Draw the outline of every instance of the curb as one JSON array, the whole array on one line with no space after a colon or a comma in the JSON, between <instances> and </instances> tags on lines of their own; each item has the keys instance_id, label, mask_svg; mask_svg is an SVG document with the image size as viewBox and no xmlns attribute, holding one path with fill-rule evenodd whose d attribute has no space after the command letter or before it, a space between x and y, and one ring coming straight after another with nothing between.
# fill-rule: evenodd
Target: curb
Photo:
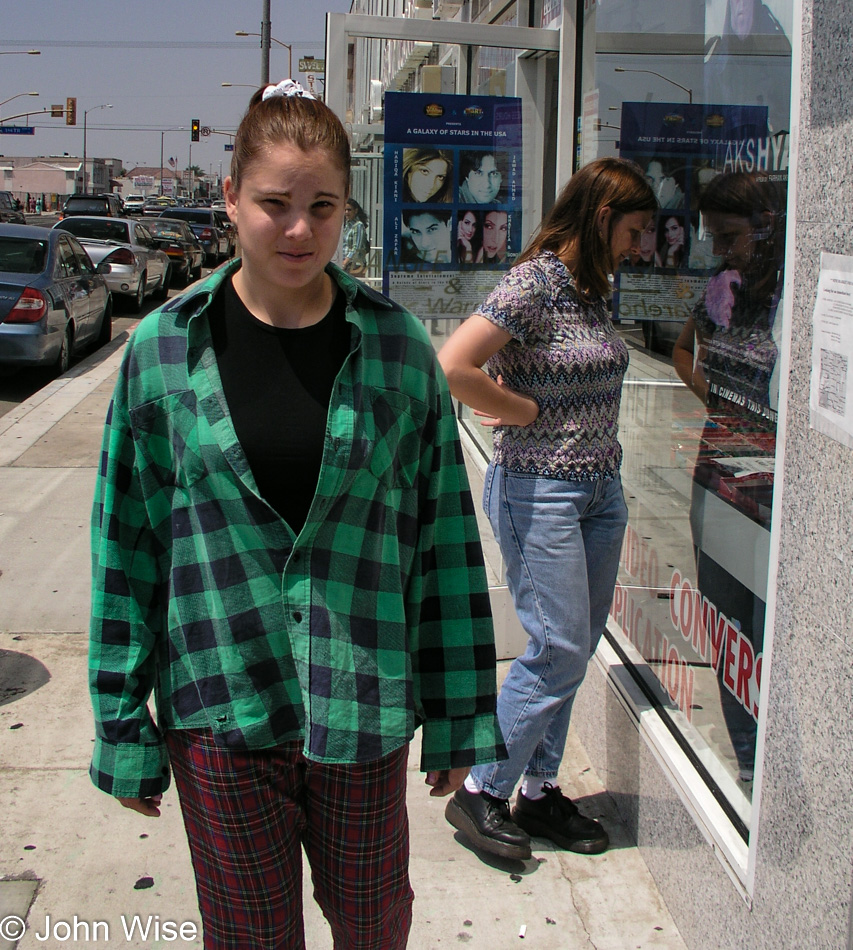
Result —
<instances>
[{"instance_id":1,"label":"curb","mask_svg":"<svg viewBox=\"0 0 853 950\"><path fill-rule=\"evenodd\" d=\"M124 348L132 331L125 331L118 335L108 344L84 359L65 374L41 389L0 418L0 468L10 465L47 433L50 429L75 408L119 368Z\"/></svg>"}]
</instances>

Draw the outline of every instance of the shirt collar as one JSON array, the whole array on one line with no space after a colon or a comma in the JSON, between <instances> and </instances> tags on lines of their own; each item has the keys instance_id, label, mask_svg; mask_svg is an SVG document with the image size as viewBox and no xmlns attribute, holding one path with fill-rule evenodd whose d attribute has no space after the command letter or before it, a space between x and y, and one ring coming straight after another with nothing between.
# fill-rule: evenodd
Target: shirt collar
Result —
<instances>
[{"instance_id":1,"label":"shirt collar","mask_svg":"<svg viewBox=\"0 0 853 950\"><path fill-rule=\"evenodd\" d=\"M218 268L202 281L197 283L186 293L174 298L163 307L163 311L177 311L191 318L207 307L225 280L238 271L241 263L238 257ZM348 274L335 264L331 263L326 267L326 272L344 293L347 300L347 310L359 311L359 306L366 302L369 307L390 310L396 306L389 299Z\"/></svg>"},{"instance_id":2,"label":"shirt collar","mask_svg":"<svg viewBox=\"0 0 853 950\"><path fill-rule=\"evenodd\" d=\"M393 309L395 305L390 300L360 281L348 274L335 264L330 263L325 270L343 291L347 299L349 307L358 310L358 301L360 297L368 302L371 307L378 307L382 309Z\"/></svg>"}]
</instances>

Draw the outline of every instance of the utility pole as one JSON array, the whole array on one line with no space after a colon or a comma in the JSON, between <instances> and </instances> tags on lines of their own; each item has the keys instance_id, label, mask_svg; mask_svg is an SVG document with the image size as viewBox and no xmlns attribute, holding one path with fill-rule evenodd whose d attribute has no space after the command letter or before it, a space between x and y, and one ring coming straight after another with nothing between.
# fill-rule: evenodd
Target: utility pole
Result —
<instances>
[{"instance_id":1,"label":"utility pole","mask_svg":"<svg viewBox=\"0 0 853 950\"><path fill-rule=\"evenodd\" d=\"M271 0L263 0L263 10L261 26L261 47L262 55L261 86L269 85L270 65L271 5Z\"/></svg>"}]
</instances>

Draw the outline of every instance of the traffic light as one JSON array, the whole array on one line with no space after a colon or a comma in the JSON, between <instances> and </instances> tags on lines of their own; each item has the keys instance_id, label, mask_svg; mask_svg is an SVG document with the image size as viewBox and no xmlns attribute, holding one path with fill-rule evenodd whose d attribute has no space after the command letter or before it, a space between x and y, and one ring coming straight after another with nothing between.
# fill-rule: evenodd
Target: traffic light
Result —
<instances>
[{"instance_id":1,"label":"traffic light","mask_svg":"<svg viewBox=\"0 0 853 950\"><path fill-rule=\"evenodd\" d=\"M76 109L77 101L75 97L68 97L66 100L65 113L66 125L76 125Z\"/></svg>"},{"instance_id":2,"label":"traffic light","mask_svg":"<svg viewBox=\"0 0 853 950\"><path fill-rule=\"evenodd\" d=\"M200 119L195 118L191 120L191 141L196 142L200 141Z\"/></svg>"}]
</instances>

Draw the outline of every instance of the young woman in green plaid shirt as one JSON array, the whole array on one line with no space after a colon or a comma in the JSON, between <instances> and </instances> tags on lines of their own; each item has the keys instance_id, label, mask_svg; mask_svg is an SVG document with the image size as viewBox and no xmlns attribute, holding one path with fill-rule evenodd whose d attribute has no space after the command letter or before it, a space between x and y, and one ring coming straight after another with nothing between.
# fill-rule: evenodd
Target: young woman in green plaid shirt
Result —
<instances>
[{"instance_id":1,"label":"young woman in green plaid shirt","mask_svg":"<svg viewBox=\"0 0 853 950\"><path fill-rule=\"evenodd\" d=\"M97 724L92 780L127 807L154 817L174 771L195 871L206 948L303 948L301 849L311 864L316 897L332 928L336 949L393 950L406 946L411 917L405 789L408 742L422 726L422 768L434 796L459 789L469 767L505 755L495 712L495 656L486 580L474 514L447 385L422 325L408 313L330 263L337 248L349 186L349 147L343 127L330 110L289 81L256 92L237 132L231 174L225 184L227 211L238 230L243 255L143 321L127 347L108 417L93 516L94 581L89 680ZM147 705L155 693L157 724Z\"/></svg>"}]
</instances>

